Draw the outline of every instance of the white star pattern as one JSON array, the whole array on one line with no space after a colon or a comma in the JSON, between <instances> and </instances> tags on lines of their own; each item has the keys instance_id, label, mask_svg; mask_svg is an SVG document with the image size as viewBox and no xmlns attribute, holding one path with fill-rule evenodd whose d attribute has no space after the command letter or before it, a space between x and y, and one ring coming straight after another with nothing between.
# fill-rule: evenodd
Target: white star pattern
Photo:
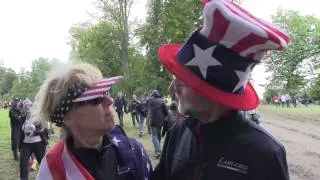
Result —
<instances>
[{"instance_id":1,"label":"white star pattern","mask_svg":"<svg viewBox=\"0 0 320 180\"><path fill-rule=\"evenodd\" d=\"M195 44L193 44L195 56L192 60L185 64L185 65L192 66L198 66L199 69L204 79L205 78L206 80L207 72L207 68L210 66L221 66L222 64L218 60L213 57L212 58L212 53L213 53L216 47L217 46L213 46L208 48L204 50L199 47Z\"/></svg>"},{"instance_id":2,"label":"white star pattern","mask_svg":"<svg viewBox=\"0 0 320 180\"><path fill-rule=\"evenodd\" d=\"M141 146L141 153L143 157L144 155L145 157L144 150Z\"/></svg>"},{"instance_id":3,"label":"white star pattern","mask_svg":"<svg viewBox=\"0 0 320 180\"><path fill-rule=\"evenodd\" d=\"M115 145L118 146L118 143L122 141L116 138L118 137L113 137L112 140Z\"/></svg>"},{"instance_id":4,"label":"white star pattern","mask_svg":"<svg viewBox=\"0 0 320 180\"><path fill-rule=\"evenodd\" d=\"M150 172L150 164L148 162L146 166L148 170L148 172Z\"/></svg>"},{"instance_id":5,"label":"white star pattern","mask_svg":"<svg viewBox=\"0 0 320 180\"><path fill-rule=\"evenodd\" d=\"M247 84L248 81L251 75L252 67L253 64L250 64L247 68L245 72L241 71L239 71L235 70L235 72L237 75L239 79L238 83L237 84L233 90L233 92L234 92L240 88L241 87Z\"/></svg>"}]
</instances>

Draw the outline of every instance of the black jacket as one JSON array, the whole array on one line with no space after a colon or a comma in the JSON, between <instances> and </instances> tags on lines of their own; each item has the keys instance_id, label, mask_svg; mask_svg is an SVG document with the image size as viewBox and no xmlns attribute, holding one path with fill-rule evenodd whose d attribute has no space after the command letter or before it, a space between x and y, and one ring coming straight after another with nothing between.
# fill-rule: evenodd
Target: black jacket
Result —
<instances>
[{"instance_id":1,"label":"black jacket","mask_svg":"<svg viewBox=\"0 0 320 180\"><path fill-rule=\"evenodd\" d=\"M131 113L137 113L137 107L139 106L140 102L136 100L132 99L129 103L128 107L128 111Z\"/></svg>"},{"instance_id":2,"label":"black jacket","mask_svg":"<svg viewBox=\"0 0 320 180\"><path fill-rule=\"evenodd\" d=\"M71 137L68 137L67 142L68 147L71 151L72 153L81 163L96 180L110 179L115 180L121 179L125 180L126 178L117 174L118 168L118 163L117 154L115 151L112 143L110 143L108 136L105 136L103 140L103 147L101 151L96 150L98 149L80 148L73 148L73 141ZM105 159L108 158L107 160Z\"/></svg>"},{"instance_id":3,"label":"black jacket","mask_svg":"<svg viewBox=\"0 0 320 180\"><path fill-rule=\"evenodd\" d=\"M159 97L160 98L152 97L147 101L148 113L147 117L149 120L149 125L155 127L155 126L157 127L162 126L164 120L168 114L168 110L166 105L163 100Z\"/></svg>"},{"instance_id":4,"label":"black jacket","mask_svg":"<svg viewBox=\"0 0 320 180\"><path fill-rule=\"evenodd\" d=\"M115 100L114 105L116 108L116 112L127 112L127 103L124 97L120 98L118 96Z\"/></svg>"},{"instance_id":5,"label":"black jacket","mask_svg":"<svg viewBox=\"0 0 320 180\"><path fill-rule=\"evenodd\" d=\"M15 106L12 106L9 110L9 114L11 129L14 126L18 125L20 126L22 125L22 121L21 112L19 108Z\"/></svg>"},{"instance_id":6,"label":"black jacket","mask_svg":"<svg viewBox=\"0 0 320 180\"><path fill-rule=\"evenodd\" d=\"M140 113L145 119L147 116L148 110L147 103L150 98L148 97L141 97L140 102L141 103L137 106L137 110L139 114Z\"/></svg>"},{"instance_id":7,"label":"black jacket","mask_svg":"<svg viewBox=\"0 0 320 180\"><path fill-rule=\"evenodd\" d=\"M166 137L160 161L153 173L153 179L160 180L187 180L191 179L212 180L289 180L285 149L282 144L276 140L261 127L241 118L234 112L229 116L212 123L204 125L200 125L198 121L190 117L185 120L178 121L172 129L171 128Z\"/></svg>"}]
</instances>

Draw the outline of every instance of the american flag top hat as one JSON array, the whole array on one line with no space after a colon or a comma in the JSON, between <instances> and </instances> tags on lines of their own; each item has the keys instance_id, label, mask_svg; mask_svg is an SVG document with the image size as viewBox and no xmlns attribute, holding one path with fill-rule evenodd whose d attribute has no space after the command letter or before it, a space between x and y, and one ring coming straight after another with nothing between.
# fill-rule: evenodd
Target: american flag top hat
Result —
<instances>
[{"instance_id":1,"label":"american flag top hat","mask_svg":"<svg viewBox=\"0 0 320 180\"><path fill-rule=\"evenodd\" d=\"M123 78L122 76L117 76L115 77L114 77L102 79L95 83L89 86L81 83L75 84L69 87L68 90L66 97L63 99L61 101L56 107L52 116L52 122L56 123L57 126L61 126L63 121L63 119L67 112L71 109L73 104L76 103L92 100L96 98L103 97L105 94L112 86Z\"/></svg>"},{"instance_id":2,"label":"american flag top hat","mask_svg":"<svg viewBox=\"0 0 320 180\"><path fill-rule=\"evenodd\" d=\"M184 45L172 44L162 45L159 50L159 58L161 62L168 70L194 90L208 98L236 110L251 110L256 108L260 103L259 98L249 81L253 67L261 61L266 52L270 50L285 50L290 39L287 35L274 26L257 18L233 2L226 0L213 0L211 1L205 0L203 7L204 24L189 37Z\"/></svg>"}]
</instances>

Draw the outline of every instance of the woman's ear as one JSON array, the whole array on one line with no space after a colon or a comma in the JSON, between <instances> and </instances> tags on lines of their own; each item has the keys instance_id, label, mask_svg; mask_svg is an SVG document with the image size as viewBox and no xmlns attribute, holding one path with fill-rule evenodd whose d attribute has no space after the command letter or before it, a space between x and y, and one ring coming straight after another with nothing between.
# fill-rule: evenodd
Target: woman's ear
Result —
<instances>
[{"instance_id":1,"label":"woman's ear","mask_svg":"<svg viewBox=\"0 0 320 180\"><path fill-rule=\"evenodd\" d=\"M73 116L73 112L71 109L64 117L63 122L64 126L68 128L74 126L75 126L75 122Z\"/></svg>"}]
</instances>

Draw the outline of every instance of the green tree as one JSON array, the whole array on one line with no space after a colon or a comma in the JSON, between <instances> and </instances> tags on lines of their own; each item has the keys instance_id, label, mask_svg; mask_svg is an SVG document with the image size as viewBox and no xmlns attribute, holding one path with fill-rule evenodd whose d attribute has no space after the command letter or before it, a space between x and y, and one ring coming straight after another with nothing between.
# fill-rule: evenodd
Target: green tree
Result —
<instances>
[{"instance_id":1,"label":"green tree","mask_svg":"<svg viewBox=\"0 0 320 180\"><path fill-rule=\"evenodd\" d=\"M49 59L42 58L40 57L32 62L30 76L31 82L32 88L33 86L33 91L39 88L42 83L45 79L48 73L50 72L51 68L51 63L49 60Z\"/></svg>"},{"instance_id":2,"label":"green tree","mask_svg":"<svg viewBox=\"0 0 320 180\"><path fill-rule=\"evenodd\" d=\"M320 52L319 48L320 44L320 20L313 16L302 16L298 11L284 10L280 9L272 18L274 24L276 24L288 33L290 37L291 41L288 48L285 52L274 52L266 59L266 63L268 71L273 72L270 81L269 87L275 83L287 92L296 92L306 84L305 77L310 75L310 68L305 65L307 63L314 65L319 64L319 58Z\"/></svg>"},{"instance_id":3,"label":"green tree","mask_svg":"<svg viewBox=\"0 0 320 180\"><path fill-rule=\"evenodd\" d=\"M163 71L158 59L158 51L159 47L163 44L172 42L177 43L183 43L186 39L197 26L201 23L199 19L201 18L201 1L189 0L149 0L148 3L148 15L146 19L146 23L141 26L136 32L139 37L141 46L145 47L146 51L147 65L147 69L150 73L146 72L145 73L150 75L145 80L150 83L151 88L158 88L163 92L167 92L167 88L169 84L170 80L169 74L167 72Z\"/></svg>"},{"instance_id":4,"label":"green tree","mask_svg":"<svg viewBox=\"0 0 320 180\"><path fill-rule=\"evenodd\" d=\"M320 75L318 75L318 76L315 80L314 84L310 87L310 94L311 98L314 98L312 99L320 101Z\"/></svg>"},{"instance_id":5,"label":"green tree","mask_svg":"<svg viewBox=\"0 0 320 180\"><path fill-rule=\"evenodd\" d=\"M8 68L10 69L4 69L0 70L1 76L0 81L1 79L1 88L0 92L1 94L5 94L10 93L10 91L13 85L13 83L17 77L16 73L12 69Z\"/></svg>"},{"instance_id":6,"label":"green tree","mask_svg":"<svg viewBox=\"0 0 320 180\"><path fill-rule=\"evenodd\" d=\"M33 62L32 60L31 71L29 72L24 69L21 70L13 84L12 90L11 91L11 95L14 97L26 98L27 97L33 99L39 88L42 83L51 69L51 62L49 59L43 58L39 57L41 58L35 59Z\"/></svg>"},{"instance_id":7,"label":"green tree","mask_svg":"<svg viewBox=\"0 0 320 180\"><path fill-rule=\"evenodd\" d=\"M16 79L13 84L13 86L11 90L11 98L16 97L20 97L18 98L24 99L28 97L28 98L32 98L33 93L32 93L34 89L31 84L30 72L26 71L23 69L21 69L21 70L18 74Z\"/></svg>"},{"instance_id":8,"label":"green tree","mask_svg":"<svg viewBox=\"0 0 320 180\"><path fill-rule=\"evenodd\" d=\"M70 30L71 38L70 42L72 49L71 55L74 59L90 63L96 65L102 71L103 75L108 76L123 74L123 69L121 65L120 54L120 43L116 36L119 36L117 29L108 22L106 21L102 21L95 25L89 24L84 24L74 25Z\"/></svg>"},{"instance_id":9,"label":"green tree","mask_svg":"<svg viewBox=\"0 0 320 180\"><path fill-rule=\"evenodd\" d=\"M129 25L130 11L134 0L99 0L102 2L103 6L103 12L105 16L106 19L114 25L117 29L119 33L117 37L120 43L120 56L122 60L124 72L125 81L130 81L129 62L129 44L130 30ZM130 91L129 87L124 88Z\"/></svg>"}]
</instances>

